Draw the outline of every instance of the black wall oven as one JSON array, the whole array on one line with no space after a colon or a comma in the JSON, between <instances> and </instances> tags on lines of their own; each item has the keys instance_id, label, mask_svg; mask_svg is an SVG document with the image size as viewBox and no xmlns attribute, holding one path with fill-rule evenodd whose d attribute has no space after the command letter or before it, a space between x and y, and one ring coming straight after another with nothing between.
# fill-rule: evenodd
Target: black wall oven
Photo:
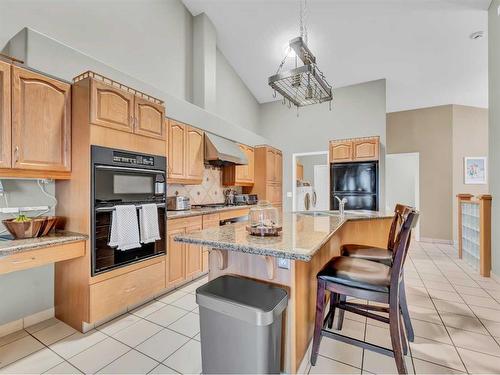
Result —
<instances>
[{"instance_id":1,"label":"black wall oven","mask_svg":"<svg viewBox=\"0 0 500 375\"><path fill-rule=\"evenodd\" d=\"M165 254L166 250L165 236L166 228L165 202L166 186L166 157L135 153L96 146L92 146L91 151L92 160L91 170L92 210L91 214L92 222L91 242L92 246L92 275L98 274L152 257ZM156 203L158 210L159 229L161 239L151 243L143 244L139 247L123 251L109 246L113 210L116 205L135 205L138 211L143 203Z\"/></svg>"}]
</instances>

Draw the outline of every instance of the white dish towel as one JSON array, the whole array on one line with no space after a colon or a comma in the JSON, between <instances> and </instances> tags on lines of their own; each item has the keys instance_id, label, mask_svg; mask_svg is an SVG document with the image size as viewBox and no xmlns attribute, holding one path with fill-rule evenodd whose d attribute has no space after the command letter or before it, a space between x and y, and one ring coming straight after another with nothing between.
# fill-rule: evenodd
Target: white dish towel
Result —
<instances>
[{"instance_id":1,"label":"white dish towel","mask_svg":"<svg viewBox=\"0 0 500 375\"><path fill-rule=\"evenodd\" d=\"M123 251L135 248L141 247L139 240L139 227L137 217L137 210L135 205L119 205L114 207L112 214L111 234L109 244L110 247L117 247L118 249Z\"/></svg>"},{"instance_id":2,"label":"white dish towel","mask_svg":"<svg viewBox=\"0 0 500 375\"><path fill-rule=\"evenodd\" d=\"M149 243L154 242L161 239L159 231L158 212L157 205L153 203L154 204L143 204L139 212L140 234L140 241L145 244Z\"/></svg>"}]
</instances>

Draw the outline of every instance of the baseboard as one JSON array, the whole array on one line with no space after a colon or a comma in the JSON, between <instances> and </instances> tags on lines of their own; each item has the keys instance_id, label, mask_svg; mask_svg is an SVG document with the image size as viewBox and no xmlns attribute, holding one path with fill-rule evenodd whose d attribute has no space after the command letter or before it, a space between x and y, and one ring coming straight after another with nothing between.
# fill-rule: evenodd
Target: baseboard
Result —
<instances>
[{"instance_id":1,"label":"baseboard","mask_svg":"<svg viewBox=\"0 0 500 375\"><path fill-rule=\"evenodd\" d=\"M312 339L311 341L302 360L296 373L299 374L308 374L311 368L310 358L312 349Z\"/></svg>"},{"instance_id":2,"label":"baseboard","mask_svg":"<svg viewBox=\"0 0 500 375\"><path fill-rule=\"evenodd\" d=\"M17 320L0 325L0 337L5 336L12 333L54 317L55 316L55 312L54 308L50 308L36 313Z\"/></svg>"},{"instance_id":3,"label":"baseboard","mask_svg":"<svg viewBox=\"0 0 500 375\"><path fill-rule=\"evenodd\" d=\"M451 240L439 239L423 237L420 237L420 242L432 243L443 244L453 245L455 243Z\"/></svg>"}]
</instances>

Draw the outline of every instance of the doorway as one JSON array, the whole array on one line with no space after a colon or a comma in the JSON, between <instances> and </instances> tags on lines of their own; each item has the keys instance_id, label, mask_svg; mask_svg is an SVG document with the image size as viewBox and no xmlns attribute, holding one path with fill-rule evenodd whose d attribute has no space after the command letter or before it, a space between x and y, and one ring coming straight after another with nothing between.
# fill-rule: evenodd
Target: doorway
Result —
<instances>
[{"instance_id":1,"label":"doorway","mask_svg":"<svg viewBox=\"0 0 500 375\"><path fill-rule=\"evenodd\" d=\"M386 208L387 212L392 212L396 204L399 203L414 207L419 211L419 153L400 153L396 154L386 154L386 180L385 184L386 188ZM418 222L414 232L417 242L420 238L419 223Z\"/></svg>"},{"instance_id":2,"label":"doorway","mask_svg":"<svg viewBox=\"0 0 500 375\"><path fill-rule=\"evenodd\" d=\"M316 151L318 152L300 153L296 153L292 155L292 211L317 210L329 210L329 168L328 151ZM305 203L308 195L310 197L309 204Z\"/></svg>"}]
</instances>

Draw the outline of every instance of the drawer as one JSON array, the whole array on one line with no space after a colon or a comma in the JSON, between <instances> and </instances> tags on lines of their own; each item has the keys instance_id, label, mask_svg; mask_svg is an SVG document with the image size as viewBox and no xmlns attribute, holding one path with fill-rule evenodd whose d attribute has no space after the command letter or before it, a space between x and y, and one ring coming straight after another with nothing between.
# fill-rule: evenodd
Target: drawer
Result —
<instances>
[{"instance_id":1,"label":"drawer","mask_svg":"<svg viewBox=\"0 0 500 375\"><path fill-rule=\"evenodd\" d=\"M215 213L217 214L211 214L203 215L203 229L215 227L219 227L220 217L219 213Z\"/></svg>"},{"instance_id":2,"label":"drawer","mask_svg":"<svg viewBox=\"0 0 500 375\"><path fill-rule=\"evenodd\" d=\"M46 264L59 262L83 256L85 255L86 241L78 241L78 242L52 246L14 254L4 257L0 259L0 274L4 274L8 273L41 266Z\"/></svg>"},{"instance_id":3,"label":"drawer","mask_svg":"<svg viewBox=\"0 0 500 375\"><path fill-rule=\"evenodd\" d=\"M236 209L223 212L220 213L220 220L225 220L233 218L235 218L248 215L250 209L248 208L243 208L241 209Z\"/></svg>"},{"instance_id":4,"label":"drawer","mask_svg":"<svg viewBox=\"0 0 500 375\"><path fill-rule=\"evenodd\" d=\"M172 230L189 227L196 226L202 226L202 215L196 215L198 216L194 216L182 218L168 220L167 225L168 230Z\"/></svg>"},{"instance_id":5,"label":"drawer","mask_svg":"<svg viewBox=\"0 0 500 375\"><path fill-rule=\"evenodd\" d=\"M148 298L165 288L165 261L126 273L116 277L94 284L90 286L90 321L95 322L103 319L126 308L131 305L136 304Z\"/></svg>"}]
</instances>

